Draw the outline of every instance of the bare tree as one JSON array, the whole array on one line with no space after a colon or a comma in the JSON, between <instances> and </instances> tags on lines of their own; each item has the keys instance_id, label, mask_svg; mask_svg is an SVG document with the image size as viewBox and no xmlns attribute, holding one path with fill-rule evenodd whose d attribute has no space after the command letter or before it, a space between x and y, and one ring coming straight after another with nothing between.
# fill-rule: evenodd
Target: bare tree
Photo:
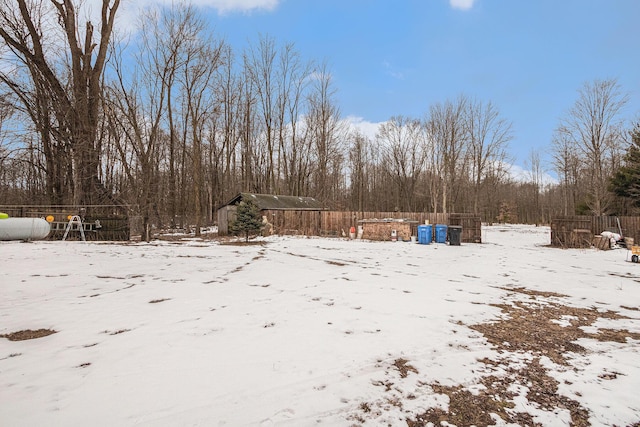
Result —
<instances>
[{"instance_id":1,"label":"bare tree","mask_svg":"<svg viewBox=\"0 0 640 427\"><path fill-rule=\"evenodd\" d=\"M473 186L473 205L475 214L480 214L480 196L484 186L490 182L487 178L498 168L507 161L507 146L512 137L512 124L500 116L498 109L490 102L484 104L479 101L469 101L467 108L466 126L469 140L469 153Z\"/></svg>"},{"instance_id":2,"label":"bare tree","mask_svg":"<svg viewBox=\"0 0 640 427\"><path fill-rule=\"evenodd\" d=\"M351 134L351 143L348 150L349 156L349 169L350 173L349 177L351 189L351 204L352 208L360 212L364 210L368 187L367 183L368 179L368 170L372 164L371 154L374 150L371 142L366 136L356 131Z\"/></svg>"},{"instance_id":3,"label":"bare tree","mask_svg":"<svg viewBox=\"0 0 640 427\"><path fill-rule=\"evenodd\" d=\"M240 175L238 173L240 160L237 152L242 143L242 131L244 123L242 98L244 83L242 79L242 75L235 73L233 51L231 47L223 44L220 53L220 65L217 69L212 81L214 87L212 100L215 104L214 114L210 114L206 124L206 153L207 162L205 173L208 192L208 218L212 216L214 207L227 200L238 191L242 191Z\"/></svg>"},{"instance_id":4,"label":"bare tree","mask_svg":"<svg viewBox=\"0 0 640 427\"><path fill-rule=\"evenodd\" d=\"M622 140L619 122L619 114L628 101L628 96L622 92L616 80L597 80L585 83L579 91L579 97L559 126L558 131L574 144L577 149L584 168L590 172L586 174L588 197L587 203L594 215L602 215L606 213L611 202L611 198L608 189L608 178L611 173L612 162L616 161L614 154L619 152L619 146Z\"/></svg>"},{"instance_id":5,"label":"bare tree","mask_svg":"<svg viewBox=\"0 0 640 427\"><path fill-rule=\"evenodd\" d=\"M56 124L55 111L52 98L41 80L34 80L17 69L7 74L0 72L0 80L10 87L15 107L16 116L20 116L23 123L27 121L26 125L20 126L29 132L37 132L39 143L29 137L22 149L35 149L40 152L43 158L36 156L38 163L32 163L23 159L21 167L41 168L46 177L43 188L49 203L60 204L64 203L73 192L73 176L70 150L68 140L65 135L60 133L59 128ZM12 75L15 80L9 81L7 75ZM14 138L14 143L21 140Z\"/></svg>"},{"instance_id":6,"label":"bare tree","mask_svg":"<svg viewBox=\"0 0 640 427\"><path fill-rule=\"evenodd\" d=\"M278 144L278 169L281 173L283 182L281 188L291 195L305 195L308 188L307 182L310 166L310 156L307 155L310 149L310 138L305 137L302 113L304 106L304 96L309 83L309 77L312 71L311 64L302 61L298 52L294 50L293 45L289 44L284 46L279 56L278 83L278 118L276 123Z\"/></svg>"},{"instance_id":7,"label":"bare tree","mask_svg":"<svg viewBox=\"0 0 640 427\"><path fill-rule=\"evenodd\" d=\"M189 130L188 136L192 144L192 164L193 184L192 188L194 200L193 204L195 211L195 236L200 236L203 223L202 210L203 206L202 193L204 187L203 166L203 154L202 149L205 126L211 116L219 114L219 110L215 100L215 92L212 86L214 74L220 65L222 44L216 43L204 33L204 23L195 13L190 15L190 23L188 27L193 33L187 40L185 47L185 58L180 77L183 95L184 110L184 128Z\"/></svg>"},{"instance_id":8,"label":"bare tree","mask_svg":"<svg viewBox=\"0 0 640 427\"><path fill-rule=\"evenodd\" d=\"M245 55L245 68L251 81L251 86L255 91L255 98L260 116L261 134L264 144L265 152L258 153L258 159L264 170L264 192L274 192L276 188L276 173L275 168L277 144L277 119L279 115L277 110L278 106L277 69L277 50L274 39L269 37L260 37L259 48L252 48Z\"/></svg>"},{"instance_id":9,"label":"bare tree","mask_svg":"<svg viewBox=\"0 0 640 427\"><path fill-rule=\"evenodd\" d=\"M72 0L31 1L19 0L15 3L4 0L0 4L0 36L14 55L27 70L34 86L43 91L51 101L51 108L55 117L56 138L69 140L73 169L74 189L74 203L79 204L93 204L109 196L98 180L101 148L97 133L100 118L101 92L101 82L107 56L107 50L120 0L102 0L99 39L95 39L93 22L85 22L83 40L78 39L80 27L77 21L77 11ZM32 110L39 104L33 97L36 91L27 92L20 90L21 84L5 71L1 71L0 80L19 95L25 97L25 107ZM45 45L45 41L56 40L64 40L65 50L64 63L59 62L59 56L51 55L51 46ZM49 26L43 24L45 11L52 9L57 19L46 20ZM31 119L42 116L34 112ZM44 122L33 123L38 127Z\"/></svg>"},{"instance_id":10,"label":"bare tree","mask_svg":"<svg viewBox=\"0 0 640 427\"><path fill-rule=\"evenodd\" d=\"M239 121L240 127L239 131L240 145L240 187L242 191L246 191L253 192L261 189L255 158L256 158L256 151L255 142L258 138L260 132L260 128L258 124L258 111L257 104L252 76L251 65L245 55L241 76L239 80L239 92L240 96L238 113L240 116Z\"/></svg>"},{"instance_id":11,"label":"bare tree","mask_svg":"<svg viewBox=\"0 0 640 427\"><path fill-rule=\"evenodd\" d=\"M12 106L10 93L0 94L0 200L10 201L10 199L5 196L8 188L7 182L9 177L7 172L12 162L11 143L10 139L8 135L7 124L14 112L14 107Z\"/></svg>"},{"instance_id":12,"label":"bare tree","mask_svg":"<svg viewBox=\"0 0 640 427\"><path fill-rule=\"evenodd\" d=\"M193 17L196 12L192 6L175 6L168 10L159 9L160 14L149 12L151 16L142 16L141 20L143 28L149 35L149 42L146 43L151 62L156 69L166 93L164 97L165 101L164 115L168 128L168 142L166 163L168 168L167 181L167 209L171 228L184 225L186 209L184 191L178 191L178 187L185 188L186 156L187 151L186 138L180 138L178 118L181 99L177 77L178 72L184 65L185 57L184 50L188 39L193 36L191 25Z\"/></svg>"},{"instance_id":13,"label":"bare tree","mask_svg":"<svg viewBox=\"0 0 640 427\"><path fill-rule=\"evenodd\" d=\"M529 209L534 212L533 219L536 225L545 220L544 219L541 211L540 198L540 194L542 190L544 170L542 164L541 156L539 150L535 149L530 149L529 156L525 161L527 180L530 185L532 194L527 198L533 202L533 209Z\"/></svg>"},{"instance_id":14,"label":"bare tree","mask_svg":"<svg viewBox=\"0 0 640 427\"><path fill-rule=\"evenodd\" d=\"M553 166L560 180L560 184L562 197L562 204L561 211L564 216L574 214L577 201L577 187L580 176L580 164L578 159L577 148L574 142L566 132L555 130L552 143Z\"/></svg>"},{"instance_id":15,"label":"bare tree","mask_svg":"<svg viewBox=\"0 0 640 427\"><path fill-rule=\"evenodd\" d=\"M425 167L427 153L425 147L425 140L420 121L402 116L396 116L380 125L376 138L383 154L383 163L395 185L395 190L396 206L398 210L407 211L414 211L417 184Z\"/></svg>"},{"instance_id":16,"label":"bare tree","mask_svg":"<svg viewBox=\"0 0 640 427\"><path fill-rule=\"evenodd\" d=\"M441 179L440 188L442 212L446 213L455 200L459 186L459 179L464 176L464 171L466 167L468 134L465 127L465 113L467 109L468 101L466 97L460 96L454 101L448 101L431 105L426 123L429 137L432 141L432 148L434 164L437 168L436 173Z\"/></svg>"},{"instance_id":17,"label":"bare tree","mask_svg":"<svg viewBox=\"0 0 640 427\"><path fill-rule=\"evenodd\" d=\"M314 189L314 195L324 202L336 195L332 190L336 190L338 183L336 173L342 174L341 170L343 157L342 146L344 131L344 125L340 119L340 113L335 100L335 90L333 86L331 74L326 63L322 63L316 70L311 87L311 91L308 97L307 129L312 140L315 168L312 174L312 178Z\"/></svg>"},{"instance_id":18,"label":"bare tree","mask_svg":"<svg viewBox=\"0 0 640 427\"><path fill-rule=\"evenodd\" d=\"M160 157L163 149L162 145L166 138L162 126L165 110L165 102L170 88L169 83L176 72L176 57L179 46L164 44L163 23L171 22L164 27L173 28L189 22L181 17L189 15L183 10L174 9L159 16L157 11L149 10L139 19L142 24L139 48L135 56L135 72L125 66L121 51L114 49L112 57L115 78L107 89L105 99L106 117L115 147L121 158L123 171L129 183L131 203L139 207L144 229L144 240L149 241L151 237L150 230L152 213L158 211L158 204L161 197L158 187ZM184 32L174 35L173 42L183 40L186 36Z\"/></svg>"}]
</instances>

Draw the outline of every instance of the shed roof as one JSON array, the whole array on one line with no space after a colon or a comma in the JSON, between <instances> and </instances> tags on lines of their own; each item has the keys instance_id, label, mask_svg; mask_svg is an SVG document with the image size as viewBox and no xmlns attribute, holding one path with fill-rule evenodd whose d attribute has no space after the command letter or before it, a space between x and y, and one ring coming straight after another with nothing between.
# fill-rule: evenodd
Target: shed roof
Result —
<instances>
[{"instance_id":1,"label":"shed roof","mask_svg":"<svg viewBox=\"0 0 640 427\"><path fill-rule=\"evenodd\" d=\"M279 195L263 194L249 193L240 193L229 201L226 205L231 205L236 204L242 201L250 200L257 205L260 210L327 210L317 199L310 197L289 196Z\"/></svg>"}]
</instances>

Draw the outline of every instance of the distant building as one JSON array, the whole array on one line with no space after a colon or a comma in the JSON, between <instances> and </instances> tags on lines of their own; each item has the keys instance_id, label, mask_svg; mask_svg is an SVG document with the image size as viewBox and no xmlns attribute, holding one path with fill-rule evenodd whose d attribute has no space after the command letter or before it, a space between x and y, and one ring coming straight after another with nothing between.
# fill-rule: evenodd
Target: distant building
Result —
<instances>
[{"instance_id":1,"label":"distant building","mask_svg":"<svg viewBox=\"0 0 640 427\"><path fill-rule=\"evenodd\" d=\"M243 201L251 201L260 209L265 227L265 234L298 234L307 235L314 234L320 226L320 212L328 210L319 201L311 197L305 197L249 193L240 193L217 210L218 231L220 235L227 235L229 231L229 225L235 218L237 205Z\"/></svg>"}]
</instances>

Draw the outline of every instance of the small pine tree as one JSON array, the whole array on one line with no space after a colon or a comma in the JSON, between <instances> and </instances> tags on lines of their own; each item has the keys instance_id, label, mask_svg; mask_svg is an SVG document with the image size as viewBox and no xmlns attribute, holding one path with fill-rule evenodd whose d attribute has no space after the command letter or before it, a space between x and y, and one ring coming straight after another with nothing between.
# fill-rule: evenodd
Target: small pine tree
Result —
<instances>
[{"instance_id":1,"label":"small pine tree","mask_svg":"<svg viewBox=\"0 0 640 427\"><path fill-rule=\"evenodd\" d=\"M499 215L496 218L499 223L517 223L517 206L511 202L503 201L500 205Z\"/></svg>"},{"instance_id":2,"label":"small pine tree","mask_svg":"<svg viewBox=\"0 0 640 427\"><path fill-rule=\"evenodd\" d=\"M230 231L235 235L245 234L245 242L248 242L250 234L259 232L264 226L260 212L260 211L257 205L251 201L243 201L237 205L236 216L235 220L229 226Z\"/></svg>"}]
</instances>

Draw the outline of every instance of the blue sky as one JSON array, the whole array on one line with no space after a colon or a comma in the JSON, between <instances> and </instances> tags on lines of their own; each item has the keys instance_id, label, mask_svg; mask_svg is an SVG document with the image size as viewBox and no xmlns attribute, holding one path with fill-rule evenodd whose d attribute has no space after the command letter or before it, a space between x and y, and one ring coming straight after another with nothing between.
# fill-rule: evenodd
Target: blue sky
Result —
<instances>
[{"instance_id":1,"label":"blue sky","mask_svg":"<svg viewBox=\"0 0 640 427\"><path fill-rule=\"evenodd\" d=\"M421 118L427 113L430 105L464 94L496 105L504 117L513 122L514 138L509 147L515 164L523 166L532 149L540 150L544 157L557 123L577 99L577 91L588 80L616 78L631 99L623 115L630 119L640 116L640 0L227 0L195 0L194 4L209 15L215 32L240 52L244 47L257 42L260 34L272 37L280 44L293 43L304 58L327 62L332 73L339 106L344 117L350 116L365 128L374 129L376 124L397 115Z\"/></svg>"}]
</instances>

